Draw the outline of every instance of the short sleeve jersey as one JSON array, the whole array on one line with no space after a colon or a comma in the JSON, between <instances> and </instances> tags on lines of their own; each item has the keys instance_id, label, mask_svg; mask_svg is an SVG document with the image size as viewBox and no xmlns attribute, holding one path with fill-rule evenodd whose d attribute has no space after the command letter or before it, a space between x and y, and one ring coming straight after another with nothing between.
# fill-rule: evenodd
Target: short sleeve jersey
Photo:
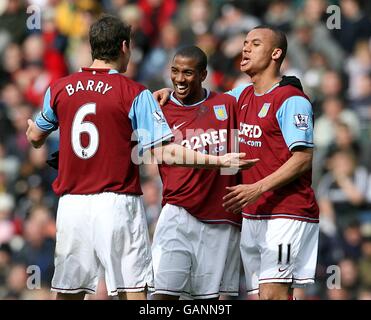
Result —
<instances>
[{"instance_id":1,"label":"short sleeve jersey","mask_svg":"<svg viewBox=\"0 0 371 320\"><path fill-rule=\"evenodd\" d=\"M228 93L235 97L238 103L239 140L240 152L246 152L248 158L259 158L260 160L255 166L248 170L242 172L242 180L244 184L252 184L273 173L292 157L292 151L297 147L313 148L313 115L311 103L306 95L299 89L291 85L283 86L276 85L263 95L255 94L253 84L239 86ZM254 203L243 208L243 214L244 218L256 219L287 218L313 222L318 222L319 211L311 183L312 171L310 170L286 185L265 193Z\"/></svg>"},{"instance_id":2,"label":"short sleeve jersey","mask_svg":"<svg viewBox=\"0 0 371 320\"><path fill-rule=\"evenodd\" d=\"M231 129L236 129L236 102L234 98L224 94L218 94L210 92L204 100L190 106L183 105L172 96L169 101L162 109L166 119L172 129L175 138L174 142L193 150L213 155L221 155L231 151L233 136ZM225 175L219 170L199 169L180 167L171 167L164 164L159 166L161 176L163 183L163 206L167 203L183 207L191 214L202 222L211 223L225 223L239 226L241 222L241 215L226 212L222 206L222 199L226 192L226 187L238 184L236 172Z\"/></svg>"},{"instance_id":3,"label":"short sleeve jersey","mask_svg":"<svg viewBox=\"0 0 371 320\"><path fill-rule=\"evenodd\" d=\"M59 162L59 168L57 177L53 184L53 188L56 194L92 194L106 192L141 194L138 166L132 161L132 157L138 157L138 152L145 150L165 140L171 139L172 135L161 110L149 91L143 86L110 69L99 69L83 68L81 71L61 79L49 87L45 95L43 109L36 120L36 124L41 130L49 132L60 128Z\"/></svg>"}]
</instances>

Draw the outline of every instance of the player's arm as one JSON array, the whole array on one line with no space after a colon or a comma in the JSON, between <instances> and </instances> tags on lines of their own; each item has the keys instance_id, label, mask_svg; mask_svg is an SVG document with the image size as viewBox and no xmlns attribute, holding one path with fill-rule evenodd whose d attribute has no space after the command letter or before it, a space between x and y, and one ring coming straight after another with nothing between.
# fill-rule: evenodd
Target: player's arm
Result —
<instances>
[{"instance_id":1,"label":"player's arm","mask_svg":"<svg viewBox=\"0 0 371 320\"><path fill-rule=\"evenodd\" d=\"M158 163L165 163L169 165L199 168L215 168L228 167L248 169L258 161L256 160L241 160L246 154L228 154L221 156L206 155L202 153L191 150L177 144L171 143L173 136L172 132L168 125L164 116L156 101L149 90L144 90L134 100L129 114L132 124L133 129L137 132L137 137L142 145L143 153L150 151L155 156Z\"/></svg>"},{"instance_id":2,"label":"player's arm","mask_svg":"<svg viewBox=\"0 0 371 320\"><path fill-rule=\"evenodd\" d=\"M222 199L225 201L223 205L229 211L238 213L246 205L254 203L264 193L281 187L293 181L299 177L312 167L313 148L305 148L305 149L292 152L292 156L277 170L263 179L253 184L243 184L227 188L230 192Z\"/></svg>"},{"instance_id":3,"label":"player's arm","mask_svg":"<svg viewBox=\"0 0 371 320\"><path fill-rule=\"evenodd\" d=\"M43 107L42 111L40 112L35 121L28 119L28 128L26 132L27 139L31 143L34 148L40 148L44 144L47 137L50 133L58 128L58 123L57 118L54 112L51 107L51 99L50 86L45 94L44 98Z\"/></svg>"},{"instance_id":4,"label":"player's arm","mask_svg":"<svg viewBox=\"0 0 371 320\"><path fill-rule=\"evenodd\" d=\"M240 212L243 207L254 202L265 192L271 191L287 184L296 179L311 168L313 155L313 116L311 104L306 98L296 96L287 99L278 111L276 115L282 134L289 149L292 155L281 167L271 174L253 184L246 184L226 188L230 191L224 198L224 206L227 211L236 212Z\"/></svg>"},{"instance_id":5,"label":"player's arm","mask_svg":"<svg viewBox=\"0 0 371 320\"><path fill-rule=\"evenodd\" d=\"M158 163L165 163L172 166L177 166L208 169L223 168L234 168L247 169L253 166L259 159L243 159L246 154L244 153L230 153L220 156L209 155L189 149L174 143L170 143L160 146L155 146L152 150L152 154L154 154Z\"/></svg>"},{"instance_id":6,"label":"player's arm","mask_svg":"<svg viewBox=\"0 0 371 320\"><path fill-rule=\"evenodd\" d=\"M313 148L299 148L298 146L297 150L292 151L292 156L277 170L270 175L261 180L257 182L257 188L261 190L261 193L274 190L283 186L291 182L299 177L304 173L309 170L312 166L313 152Z\"/></svg>"}]
</instances>

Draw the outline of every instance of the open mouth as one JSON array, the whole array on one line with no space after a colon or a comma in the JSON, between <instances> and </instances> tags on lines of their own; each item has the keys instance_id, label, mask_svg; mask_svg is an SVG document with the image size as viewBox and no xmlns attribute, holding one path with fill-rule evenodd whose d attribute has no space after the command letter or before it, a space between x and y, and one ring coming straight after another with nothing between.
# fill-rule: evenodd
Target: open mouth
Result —
<instances>
[{"instance_id":1,"label":"open mouth","mask_svg":"<svg viewBox=\"0 0 371 320\"><path fill-rule=\"evenodd\" d=\"M244 57L243 56L240 64L240 66L244 66L248 64L250 62L250 58Z\"/></svg>"},{"instance_id":2,"label":"open mouth","mask_svg":"<svg viewBox=\"0 0 371 320\"><path fill-rule=\"evenodd\" d=\"M185 85L176 84L177 93L179 94L183 94L186 93L186 92L188 88L188 87L189 86Z\"/></svg>"}]
</instances>

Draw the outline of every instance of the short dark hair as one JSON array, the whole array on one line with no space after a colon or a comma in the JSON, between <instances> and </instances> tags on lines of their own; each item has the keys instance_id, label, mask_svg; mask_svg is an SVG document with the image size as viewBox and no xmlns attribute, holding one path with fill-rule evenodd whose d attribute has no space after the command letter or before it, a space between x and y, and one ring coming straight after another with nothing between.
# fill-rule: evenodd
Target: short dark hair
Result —
<instances>
[{"instance_id":1,"label":"short dark hair","mask_svg":"<svg viewBox=\"0 0 371 320\"><path fill-rule=\"evenodd\" d=\"M273 32L274 36L274 43L275 47L281 49L282 51L282 53L280 59L278 60L281 64L284 59L286 55L287 49L287 39L285 33L278 29L270 26L268 25L259 25L252 29L252 30L257 29L267 29Z\"/></svg>"},{"instance_id":2,"label":"short dark hair","mask_svg":"<svg viewBox=\"0 0 371 320\"><path fill-rule=\"evenodd\" d=\"M126 41L128 47L130 43L131 26L126 24L118 18L114 16L110 15L104 15L91 25L89 33L89 39L91 47L92 55L92 59L102 60L106 62L114 61L118 59L121 51L122 42Z\"/></svg>"},{"instance_id":3,"label":"short dark hair","mask_svg":"<svg viewBox=\"0 0 371 320\"><path fill-rule=\"evenodd\" d=\"M197 65L198 71L202 71L207 69L207 65L208 61L207 62L207 57L203 50L196 46L186 46L181 48L175 53L174 58L174 60L176 56L180 56L194 59L197 61Z\"/></svg>"}]
</instances>

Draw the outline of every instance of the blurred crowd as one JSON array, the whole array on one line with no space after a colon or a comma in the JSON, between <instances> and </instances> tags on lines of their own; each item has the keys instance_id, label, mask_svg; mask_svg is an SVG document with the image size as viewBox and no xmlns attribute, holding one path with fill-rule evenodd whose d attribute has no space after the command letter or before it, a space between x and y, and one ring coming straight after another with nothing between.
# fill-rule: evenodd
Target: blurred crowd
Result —
<instances>
[{"instance_id":1,"label":"blurred crowd","mask_svg":"<svg viewBox=\"0 0 371 320\"><path fill-rule=\"evenodd\" d=\"M321 212L319 251L316 284L296 293L302 299L371 299L371 40L371 2L366 0L340 0L336 1L316 0L137 0L0 0L0 288L0 299L53 299L49 289L53 268L57 198L51 190L51 184L57 173L44 162L58 147L58 133L53 133L45 146L38 150L32 149L26 141L27 119L40 112L44 92L50 83L91 63L89 44L87 36L90 24L103 12L117 15L132 26L132 56L126 75L144 84L151 90L170 86L169 63L177 48L183 45L195 44L204 50L209 58L208 77L203 85L213 90L225 91L250 79L239 71L240 54L246 33L258 24L268 24L285 31L288 37L288 54L282 69L282 74L298 76L313 104L315 116L315 142L316 148L313 171L313 182ZM161 209L161 182L155 164L141 167L142 184L149 227L152 235ZM340 29L332 29L328 21L334 11L326 12L329 5L337 5L341 8ZM91 299L107 299L102 282L96 295ZM242 279L240 299L247 299Z\"/></svg>"}]
</instances>

